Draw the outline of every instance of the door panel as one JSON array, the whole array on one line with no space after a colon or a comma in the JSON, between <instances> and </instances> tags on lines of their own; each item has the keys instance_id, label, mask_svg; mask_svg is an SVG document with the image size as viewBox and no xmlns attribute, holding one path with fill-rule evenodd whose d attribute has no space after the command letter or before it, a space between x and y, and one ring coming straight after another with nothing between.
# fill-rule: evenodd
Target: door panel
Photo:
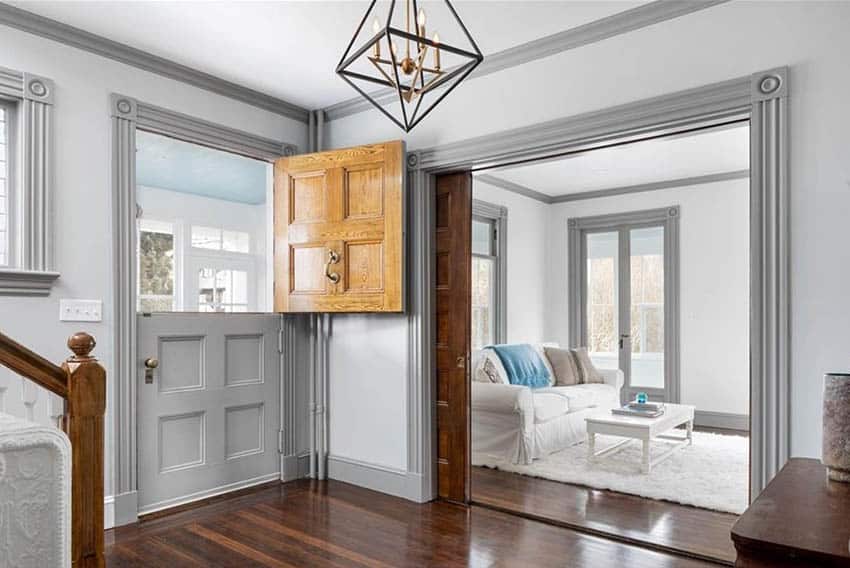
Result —
<instances>
[{"instance_id":1,"label":"door panel","mask_svg":"<svg viewBox=\"0 0 850 568\"><path fill-rule=\"evenodd\" d=\"M381 144L282 158L275 165L275 310L285 312L338 312L401 311L403 307L403 142Z\"/></svg>"},{"instance_id":2,"label":"door panel","mask_svg":"<svg viewBox=\"0 0 850 568\"><path fill-rule=\"evenodd\" d=\"M470 281L471 277L471 196L472 178L469 172L436 176L436 261L435 270L436 292L436 346L438 461L438 494L443 498L460 502L469 501L469 438L470 430L469 401L470 391L469 374L471 299Z\"/></svg>"},{"instance_id":3,"label":"door panel","mask_svg":"<svg viewBox=\"0 0 850 568\"><path fill-rule=\"evenodd\" d=\"M139 507L142 514L221 491L279 478L280 464L277 443L279 424L279 384L280 360L277 345L279 315L155 314L138 317L139 356L138 421L139 433ZM144 360L150 357L159 359L151 383L146 383Z\"/></svg>"}]
</instances>

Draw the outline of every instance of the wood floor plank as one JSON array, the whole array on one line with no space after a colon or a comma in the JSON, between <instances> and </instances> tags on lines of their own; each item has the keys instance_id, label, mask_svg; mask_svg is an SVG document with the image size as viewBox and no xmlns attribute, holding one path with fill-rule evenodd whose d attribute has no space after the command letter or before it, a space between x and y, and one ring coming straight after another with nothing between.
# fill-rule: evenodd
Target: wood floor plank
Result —
<instances>
[{"instance_id":1,"label":"wood floor plank","mask_svg":"<svg viewBox=\"0 0 850 568\"><path fill-rule=\"evenodd\" d=\"M441 567L542 566L660 568L704 568L715 564L638 547L480 507L464 507L443 502L417 504L343 483L300 480L185 511L111 531L107 535L107 565L117 567L158 566L190 567L318 566Z\"/></svg>"},{"instance_id":2,"label":"wood floor plank","mask_svg":"<svg viewBox=\"0 0 850 568\"><path fill-rule=\"evenodd\" d=\"M609 491L601 490L480 467L472 467L472 496L473 502L503 510L516 512L534 519L543 519L570 527L585 529L596 534L603 533L632 542L647 542L654 546L675 550L728 564L734 563L735 553L731 538L731 528L737 519L735 515Z\"/></svg>"}]
</instances>

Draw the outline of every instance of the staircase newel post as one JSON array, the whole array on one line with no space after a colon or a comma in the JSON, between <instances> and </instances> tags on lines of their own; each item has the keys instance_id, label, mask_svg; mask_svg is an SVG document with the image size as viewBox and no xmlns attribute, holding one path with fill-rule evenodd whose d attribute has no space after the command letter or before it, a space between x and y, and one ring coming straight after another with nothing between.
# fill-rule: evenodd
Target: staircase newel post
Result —
<instances>
[{"instance_id":1,"label":"staircase newel post","mask_svg":"<svg viewBox=\"0 0 850 568\"><path fill-rule=\"evenodd\" d=\"M72 447L71 497L72 513L71 517L72 567L77 568L99 568L104 566L104 419L106 399L106 371L91 354L96 342L92 336L82 331L68 338L68 346L74 354L61 365L67 376L68 392L68 403L65 429Z\"/></svg>"}]
</instances>

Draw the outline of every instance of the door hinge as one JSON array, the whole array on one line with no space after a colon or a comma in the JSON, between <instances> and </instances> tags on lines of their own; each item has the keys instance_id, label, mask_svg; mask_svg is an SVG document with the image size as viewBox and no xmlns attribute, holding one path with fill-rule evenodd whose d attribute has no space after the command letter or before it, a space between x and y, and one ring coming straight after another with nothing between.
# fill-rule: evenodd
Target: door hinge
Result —
<instances>
[{"instance_id":1,"label":"door hinge","mask_svg":"<svg viewBox=\"0 0 850 568\"><path fill-rule=\"evenodd\" d=\"M284 454L284 431L282 428L280 431L279 429L278 442L278 450L279 454Z\"/></svg>"},{"instance_id":2,"label":"door hinge","mask_svg":"<svg viewBox=\"0 0 850 568\"><path fill-rule=\"evenodd\" d=\"M283 333L284 335L283 329L279 329L278 332L278 342L277 346L278 352L279 354L283 354Z\"/></svg>"}]
</instances>

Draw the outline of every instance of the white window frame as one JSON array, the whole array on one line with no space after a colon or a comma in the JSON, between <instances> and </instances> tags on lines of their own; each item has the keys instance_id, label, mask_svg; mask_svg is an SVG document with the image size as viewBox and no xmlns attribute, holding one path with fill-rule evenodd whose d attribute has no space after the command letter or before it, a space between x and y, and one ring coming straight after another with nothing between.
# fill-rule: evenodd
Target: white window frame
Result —
<instances>
[{"instance_id":1,"label":"white window frame","mask_svg":"<svg viewBox=\"0 0 850 568\"><path fill-rule=\"evenodd\" d=\"M0 100L5 108L9 109L12 121L9 151L10 176L7 185L9 200L9 265L0 267L0 295L14 296L49 295L53 282L60 276L53 268L54 263L52 247L52 189L53 183L52 136L53 83L47 78L0 67Z\"/></svg>"}]
</instances>

